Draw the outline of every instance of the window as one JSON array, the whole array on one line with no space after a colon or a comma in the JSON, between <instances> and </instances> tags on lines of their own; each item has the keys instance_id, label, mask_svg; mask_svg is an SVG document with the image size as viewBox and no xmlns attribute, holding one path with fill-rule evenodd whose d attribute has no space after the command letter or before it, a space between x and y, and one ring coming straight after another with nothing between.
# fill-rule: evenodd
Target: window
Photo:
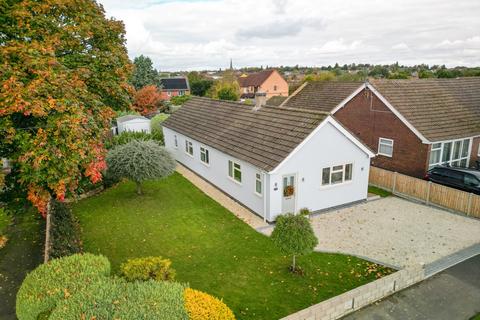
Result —
<instances>
[{"instance_id":1,"label":"window","mask_svg":"<svg viewBox=\"0 0 480 320\"><path fill-rule=\"evenodd\" d=\"M229 171L228 173L229 177L238 182L241 183L242 179L241 167L240 164L234 162L230 160L229 159L228 166Z\"/></svg>"},{"instance_id":2,"label":"window","mask_svg":"<svg viewBox=\"0 0 480 320\"><path fill-rule=\"evenodd\" d=\"M429 162L429 168L439 165L449 165L455 167L468 167L468 158L470 151L471 144L470 143L470 139L461 139L459 140L450 141L446 142L438 142L433 144L430 151Z\"/></svg>"},{"instance_id":3,"label":"window","mask_svg":"<svg viewBox=\"0 0 480 320\"><path fill-rule=\"evenodd\" d=\"M167 95L170 97L172 94L172 92L171 91L167 91Z\"/></svg>"},{"instance_id":4,"label":"window","mask_svg":"<svg viewBox=\"0 0 480 320\"><path fill-rule=\"evenodd\" d=\"M258 195L262 195L262 178L260 173L256 173L255 178L255 193Z\"/></svg>"},{"instance_id":5,"label":"window","mask_svg":"<svg viewBox=\"0 0 480 320\"><path fill-rule=\"evenodd\" d=\"M277 91L277 85L274 85L274 89L273 87L274 91Z\"/></svg>"},{"instance_id":6,"label":"window","mask_svg":"<svg viewBox=\"0 0 480 320\"><path fill-rule=\"evenodd\" d=\"M174 144L175 148L178 148L178 142L177 135L174 135Z\"/></svg>"},{"instance_id":7,"label":"window","mask_svg":"<svg viewBox=\"0 0 480 320\"><path fill-rule=\"evenodd\" d=\"M353 168L353 164L349 163L351 164L339 165L331 167L327 167L322 169L322 186L338 184L348 181L352 181Z\"/></svg>"},{"instance_id":8,"label":"window","mask_svg":"<svg viewBox=\"0 0 480 320\"><path fill-rule=\"evenodd\" d=\"M179 96L182 96L186 93L182 90L179 91Z\"/></svg>"},{"instance_id":9,"label":"window","mask_svg":"<svg viewBox=\"0 0 480 320\"><path fill-rule=\"evenodd\" d=\"M393 146L394 140L390 139L383 138L379 138L378 153L380 155L389 156L387 157L392 157L393 153Z\"/></svg>"},{"instance_id":10,"label":"window","mask_svg":"<svg viewBox=\"0 0 480 320\"><path fill-rule=\"evenodd\" d=\"M209 150L204 147L200 147L200 159L203 163L208 165L209 163Z\"/></svg>"},{"instance_id":11,"label":"window","mask_svg":"<svg viewBox=\"0 0 480 320\"><path fill-rule=\"evenodd\" d=\"M191 141L185 140L185 152L190 155L193 156L193 145Z\"/></svg>"}]
</instances>

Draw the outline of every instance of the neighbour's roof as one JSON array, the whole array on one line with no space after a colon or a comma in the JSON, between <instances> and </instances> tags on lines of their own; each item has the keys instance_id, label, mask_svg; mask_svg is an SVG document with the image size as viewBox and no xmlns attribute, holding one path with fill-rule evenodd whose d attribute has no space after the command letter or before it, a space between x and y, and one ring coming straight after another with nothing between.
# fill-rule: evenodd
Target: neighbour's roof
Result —
<instances>
[{"instance_id":1,"label":"neighbour's roof","mask_svg":"<svg viewBox=\"0 0 480 320\"><path fill-rule=\"evenodd\" d=\"M274 96L267 100L267 104L271 106L280 106L287 98L287 96Z\"/></svg>"},{"instance_id":2,"label":"neighbour's roof","mask_svg":"<svg viewBox=\"0 0 480 320\"><path fill-rule=\"evenodd\" d=\"M116 118L117 123L121 123L132 120L136 119L149 120L145 117L140 115L127 115L123 116Z\"/></svg>"},{"instance_id":3,"label":"neighbour's roof","mask_svg":"<svg viewBox=\"0 0 480 320\"><path fill-rule=\"evenodd\" d=\"M398 111L426 138L431 142L480 135L480 77L466 77L468 78L446 79L385 80L375 80L369 81L379 93L386 98L391 105Z\"/></svg>"},{"instance_id":4,"label":"neighbour's roof","mask_svg":"<svg viewBox=\"0 0 480 320\"><path fill-rule=\"evenodd\" d=\"M328 116L327 113L266 106L254 111L252 106L234 102L230 102L198 97L193 97L161 125L214 148L231 156L249 163L265 171L271 171L276 167Z\"/></svg>"},{"instance_id":5,"label":"neighbour's roof","mask_svg":"<svg viewBox=\"0 0 480 320\"><path fill-rule=\"evenodd\" d=\"M267 79L275 70L271 69L272 70L267 70L251 74L245 77L239 77L238 80L240 87L257 86L259 86L264 83Z\"/></svg>"},{"instance_id":6,"label":"neighbour's roof","mask_svg":"<svg viewBox=\"0 0 480 320\"><path fill-rule=\"evenodd\" d=\"M163 90L189 90L188 82L186 78L180 77L176 78L164 78L160 79L160 82Z\"/></svg>"},{"instance_id":7,"label":"neighbour's roof","mask_svg":"<svg viewBox=\"0 0 480 320\"><path fill-rule=\"evenodd\" d=\"M283 106L295 108L302 108L330 112L339 104L361 86L363 82L345 82L324 81L320 82L312 82L306 83L306 85L298 91L289 97Z\"/></svg>"}]
</instances>

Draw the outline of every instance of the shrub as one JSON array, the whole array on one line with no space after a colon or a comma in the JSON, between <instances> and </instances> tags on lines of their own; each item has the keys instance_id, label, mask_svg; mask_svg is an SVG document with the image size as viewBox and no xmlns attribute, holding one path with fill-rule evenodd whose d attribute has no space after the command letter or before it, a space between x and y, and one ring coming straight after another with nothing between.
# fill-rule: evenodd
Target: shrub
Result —
<instances>
[{"instance_id":1,"label":"shrub","mask_svg":"<svg viewBox=\"0 0 480 320\"><path fill-rule=\"evenodd\" d=\"M110 273L110 264L107 258L90 254L76 254L71 256L58 259L54 259L45 264L41 265L27 275L22 284L17 294L16 305L17 316L19 320L35 320L40 314L48 312L63 301L99 281L108 277Z\"/></svg>"},{"instance_id":2,"label":"shrub","mask_svg":"<svg viewBox=\"0 0 480 320\"><path fill-rule=\"evenodd\" d=\"M292 271L296 272L295 259L295 255L300 255L307 254L313 251L313 250L318 243L318 240L315 235L309 220L304 215L293 215L292 213L277 217L276 225L272 233L271 238L278 247L285 253L293 256Z\"/></svg>"},{"instance_id":3,"label":"shrub","mask_svg":"<svg viewBox=\"0 0 480 320\"><path fill-rule=\"evenodd\" d=\"M302 208L299 210L299 214L303 215L304 216L309 216L310 212L311 211L307 208Z\"/></svg>"},{"instance_id":4,"label":"shrub","mask_svg":"<svg viewBox=\"0 0 480 320\"><path fill-rule=\"evenodd\" d=\"M180 106L184 104L186 102L191 99L191 96L189 95L184 95L182 96L175 96L170 99L171 104L178 106Z\"/></svg>"},{"instance_id":5,"label":"shrub","mask_svg":"<svg viewBox=\"0 0 480 320\"><path fill-rule=\"evenodd\" d=\"M184 304L184 299L183 294L185 286L181 284L173 282L158 282L154 281L140 282L127 282L119 277L112 279L106 279L99 281L88 289L73 295L70 299L65 300L54 309L49 318L51 320L103 319L101 320L126 319L188 319Z\"/></svg>"},{"instance_id":6,"label":"shrub","mask_svg":"<svg viewBox=\"0 0 480 320\"><path fill-rule=\"evenodd\" d=\"M134 140L148 141L152 140L163 146L164 142L163 137L163 133L158 131L152 131L152 133L126 131L118 135L112 137L110 141L106 145L107 149L111 149L119 145L123 145L128 143Z\"/></svg>"},{"instance_id":7,"label":"shrub","mask_svg":"<svg viewBox=\"0 0 480 320\"><path fill-rule=\"evenodd\" d=\"M82 245L80 237L80 227L78 221L67 204L54 200L51 206L51 237L50 258L57 258L82 252Z\"/></svg>"},{"instance_id":8,"label":"shrub","mask_svg":"<svg viewBox=\"0 0 480 320\"><path fill-rule=\"evenodd\" d=\"M151 121L151 129L152 133L159 133L163 135L162 127L162 123L171 115L164 113L160 113L152 118Z\"/></svg>"},{"instance_id":9,"label":"shrub","mask_svg":"<svg viewBox=\"0 0 480 320\"><path fill-rule=\"evenodd\" d=\"M185 306L190 320L234 320L235 316L229 307L222 301L206 293L189 288L186 288L184 292Z\"/></svg>"},{"instance_id":10,"label":"shrub","mask_svg":"<svg viewBox=\"0 0 480 320\"><path fill-rule=\"evenodd\" d=\"M170 280L174 280L175 274L175 270L171 266L171 261L168 259L164 259L160 257L146 257L142 258L129 259L126 263L122 264L120 268L122 277L129 281L136 281L138 280L145 281L150 279L158 281Z\"/></svg>"},{"instance_id":11,"label":"shrub","mask_svg":"<svg viewBox=\"0 0 480 320\"><path fill-rule=\"evenodd\" d=\"M176 162L170 154L165 148L160 146L155 141L148 141L132 140L126 144L120 145L109 151L106 159L109 174L117 178L126 178L135 182L137 186L137 195L142 193L141 185L142 181L159 179L167 176L173 173L176 166Z\"/></svg>"}]
</instances>

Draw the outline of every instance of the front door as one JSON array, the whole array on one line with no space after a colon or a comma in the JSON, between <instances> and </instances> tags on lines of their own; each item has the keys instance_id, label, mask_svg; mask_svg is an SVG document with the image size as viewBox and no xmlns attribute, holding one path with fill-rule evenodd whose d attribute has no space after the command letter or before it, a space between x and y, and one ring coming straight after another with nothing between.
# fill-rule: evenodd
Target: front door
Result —
<instances>
[{"instance_id":1,"label":"front door","mask_svg":"<svg viewBox=\"0 0 480 320\"><path fill-rule=\"evenodd\" d=\"M296 189L296 175L294 174L289 174L291 175L287 175L283 176L282 200L282 213L295 213L295 198L297 190Z\"/></svg>"}]
</instances>

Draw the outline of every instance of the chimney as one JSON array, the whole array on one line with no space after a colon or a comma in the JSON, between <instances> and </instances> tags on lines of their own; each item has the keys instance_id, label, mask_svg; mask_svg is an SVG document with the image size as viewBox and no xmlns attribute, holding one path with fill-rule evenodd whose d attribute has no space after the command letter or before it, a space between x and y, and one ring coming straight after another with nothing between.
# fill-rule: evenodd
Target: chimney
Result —
<instances>
[{"instance_id":1,"label":"chimney","mask_svg":"<svg viewBox=\"0 0 480 320\"><path fill-rule=\"evenodd\" d=\"M266 99L267 101L266 94L267 93L261 92L256 92L255 95L255 106L253 109L254 111L258 110L262 107L266 105Z\"/></svg>"}]
</instances>

